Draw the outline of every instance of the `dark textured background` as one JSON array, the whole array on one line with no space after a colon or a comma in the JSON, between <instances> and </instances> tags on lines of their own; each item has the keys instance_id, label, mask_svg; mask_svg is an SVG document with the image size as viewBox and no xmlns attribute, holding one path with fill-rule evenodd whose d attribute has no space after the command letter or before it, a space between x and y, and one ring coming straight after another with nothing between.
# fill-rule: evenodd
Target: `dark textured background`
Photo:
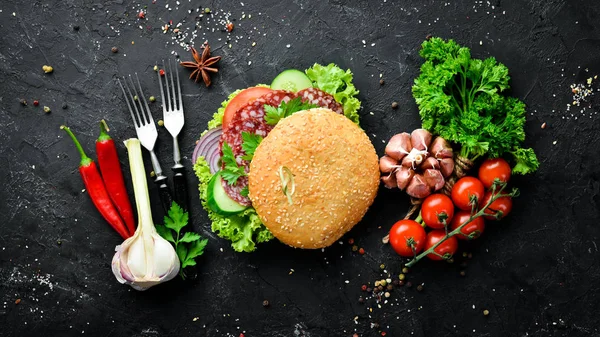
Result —
<instances>
[{"instance_id":1,"label":"dark textured background","mask_svg":"<svg viewBox=\"0 0 600 337\"><path fill-rule=\"evenodd\" d=\"M0 336L88 335L107 336L240 336L350 336L355 332L362 336L439 336L599 336L598 260L600 167L599 100L592 97L581 108L566 110L573 97L569 85L579 83L600 72L600 5L597 0L441 1L260 1L256 0L228 1L163 1L29 1L3 0L0 4L0 200ZM360 285L383 277L387 272L396 278L403 262L379 240L408 207L408 197L397 191L382 190L368 215L341 243L322 251L297 251L272 241L252 254L235 254L227 243L210 232L205 213L201 208L189 158L196 138L226 95L235 89L270 81L278 72L289 67L304 69L315 62L334 63L353 70L363 105L361 123L381 155L386 141L393 134L418 127L420 121L409 89L420 68L419 46L427 34L456 39L479 57L494 55L511 69L513 93L528 104L526 145L534 147L542 164L537 174L513 180L522 192L510 217L498 224L488 225L484 237L462 249L472 253L464 277L459 276L461 257L453 264L421 262L407 276L414 286L394 290L388 302L379 308L373 298L359 305ZM185 79L186 70L181 69L187 123L179 140L188 172L194 228L210 240L195 282L172 281L142 293L116 282L109 267L114 247L122 241L95 211L76 169L79 159L71 142L58 127L65 122L76 132L91 156L100 118L106 118L117 141L136 136L114 77L138 71L147 94L159 96L153 65L176 52L186 61L191 56L159 28L170 20L190 33L198 7L210 7L217 17L229 11L236 24L230 49L221 25L204 22L195 46L208 39L217 55L224 56L211 89ZM171 145L167 131L161 129L157 152L165 167L170 167ZM346 241L352 237L367 253L363 256L353 253ZM54 73L47 75L40 70L45 63L54 66ZM147 5L146 20L138 21L137 12ZM156 121L161 117L159 102L152 106ZM123 165L127 165L124 147L118 142ZM391 110L392 100L400 102L400 109ZM157 204L154 185L150 185L153 202ZM53 110L49 115L41 111L45 104ZM26 98L30 105L22 107L18 99ZM261 306L264 299L271 301L269 309ZM414 289L423 282L423 292ZM380 73L386 84L380 86Z\"/></svg>"}]
</instances>

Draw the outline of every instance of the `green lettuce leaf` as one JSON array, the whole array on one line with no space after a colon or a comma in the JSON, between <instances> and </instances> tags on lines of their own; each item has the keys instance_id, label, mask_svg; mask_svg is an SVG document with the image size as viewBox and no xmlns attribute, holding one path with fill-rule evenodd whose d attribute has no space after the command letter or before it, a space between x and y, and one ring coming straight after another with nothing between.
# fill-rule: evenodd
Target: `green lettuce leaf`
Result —
<instances>
[{"instance_id":1,"label":"green lettuce leaf","mask_svg":"<svg viewBox=\"0 0 600 337\"><path fill-rule=\"evenodd\" d=\"M207 212L208 216L212 223L211 228L219 237L230 240L235 251L240 252L251 252L255 250L257 243L265 242L273 239L273 235L262 223L256 212L253 208L249 208L239 214L230 216L223 216L211 211L207 204L207 194L208 184L212 176L208 165L203 156L200 156L194 166L194 171L199 180L199 188L201 203L203 207Z\"/></svg>"},{"instance_id":2,"label":"green lettuce leaf","mask_svg":"<svg viewBox=\"0 0 600 337\"><path fill-rule=\"evenodd\" d=\"M362 103L355 97L359 92L352 82L353 74L349 69L345 71L336 65L332 63L326 66L323 66L319 64L315 64L310 68L306 70L306 74L313 83L314 86L334 96L336 101L342 104L345 116L357 124L359 124L359 119L358 110Z\"/></svg>"}]
</instances>

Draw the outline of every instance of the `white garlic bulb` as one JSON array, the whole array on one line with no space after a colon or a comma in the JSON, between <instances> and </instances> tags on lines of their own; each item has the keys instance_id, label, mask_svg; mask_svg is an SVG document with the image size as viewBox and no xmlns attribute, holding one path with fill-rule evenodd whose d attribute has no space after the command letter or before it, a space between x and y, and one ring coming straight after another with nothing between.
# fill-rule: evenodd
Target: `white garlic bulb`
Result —
<instances>
[{"instance_id":1,"label":"white garlic bulb","mask_svg":"<svg viewBox=\"0 0 600 337\"><path fill-rule=\"evenodd\" d=\"M112 261L112 270L119 283L128 284L136 290L143 291L155 285L171 280L180 272L180 262L173 246L158 234L153 223L147 184L140 143L139 139L133 138L125 141L128 153L138 216L138 226L134 235L115 248L116 252Z\"/></svg>"}]
</instances>

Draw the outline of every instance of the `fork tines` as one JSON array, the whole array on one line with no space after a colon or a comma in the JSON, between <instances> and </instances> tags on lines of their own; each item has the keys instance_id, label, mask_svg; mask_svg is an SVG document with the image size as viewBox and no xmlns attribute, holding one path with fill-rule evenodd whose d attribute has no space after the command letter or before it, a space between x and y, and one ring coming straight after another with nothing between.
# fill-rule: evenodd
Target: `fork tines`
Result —
<instances>
[{"instance_id":1,"label":"fork tines","mask_svg":"<svg viewBox=\"0 0 600 337\"><path fill-rule=\"evenodd\" d=\"M130 112L136 128L149 124L154 124L154 121L140 83L137 73L135 73L138 88L137 89L130 74L129 77L130 86L127 82L126 78L123 76L123 81L125 85L122 84L120 79L117 79L120 86L126 99L126 102Z\"/></svg>"}]
</instances>

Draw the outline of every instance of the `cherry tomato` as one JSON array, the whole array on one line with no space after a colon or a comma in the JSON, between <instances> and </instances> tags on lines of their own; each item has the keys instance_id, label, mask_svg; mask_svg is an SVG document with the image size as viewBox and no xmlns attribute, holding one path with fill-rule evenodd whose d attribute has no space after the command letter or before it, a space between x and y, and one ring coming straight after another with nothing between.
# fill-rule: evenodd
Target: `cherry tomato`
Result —
<instances>
[{"instance_id":1,"label":"cherry tomato","mask_svg":"<svg viewBox=\"0 0 600 337\"><path fill-rule=\"evenodd\" d=\"M472 206L471 205L471 200L472 196L476 196L478 204L484 196L484 187L481 181L474 177L463 177L456 182L452 189L451 193L451 197L453 202L456 207L462 210L470 211Z\"/></svg>"},{"instance_id":2,"label":"cherry tomato","mask_svg":"<svg viewBox=\"0 0 600 337\"><path fill-rule=\"evenodd\" d=\"M236 95L227 105L226 109L225 109L222 123L223 131L227 130L228 126L238 110L243 106L272 91L270 88L264 87L252 87L245 89Z\"/></svg>"},{"instance_id":3,"label":"cherry tomato","mask_svg":"<svg viewBox=\"0 0 600 337\"><path fill-rule=\"evenodd\" d=\"M425 243L426 234L424 229L420 224L413 220L400 220L393 225L389 235L389 241L394 250L401 256L407 257L411 257L415 254L417 254L422 251ZM413 254L413 250L409 244L410 238L414 242L413 247L415 251Z\"/></svg>"},{"instance_id":4,"label":"cherry tomato","mask_svg":"<svg viewBox=\"0 0 600 337\"><path fill-rule=\"evenodd\" d=\"M434 252L446 258L450 258L456 251L458 247L458 242L455 236L453 236L447 239L434 249ZM434 245L445 237L445 230L441 229L436 229L428 233L426 238L425 245L425 249L428 249L434 246ZM437 255L431 253L426 256L432 260L438 261L445 259Z\"/></svg>"},{"instance_id":5,"label":"cherry tomato","mask_svg":"<svg viewBox=\"0 0 600 337\"><path fill-rule=\"evenodd\" d=\"M491 204L485 211L485 217L492 220L498 220L504 217L509 214L512 209L512 198L508 196L504 196L497 199L493 202ZM490 199L492 195L491 191L487 191L485 195L481 204L481 208L482 207L487 204ZM499 219L495 215L498 211L502 211L502 215Z\"/></svg>"},{"instance_id":6,"label":"cherry tomato","mask_svg":"<svg viewBox=\"0 0 600 337\"><path fill-rule=\"evenodd\" d=\"M450 224L454 214L454 205L449 197L443 194L436 193L429 196L424 200L421 206L421 215L425 224L432 228L437 229L444 228L444 223L439 219L445 217L445 223Z\"/></svg>"},{"instance_id":7,"label":"cherry tomato","mask_svg":"<svg viewBox=\"0 0 600 337\"><path fill-rule=\"evenodd\" d=\"M511 174L511 170L510 166L507 161L501 158L486 159L480 166L478 175L480 180L487 189L491 188L492 185L495 179L498 179L504 182L508 182L510 178Z\"/></svg>"},{"instance_id":8,"label":"cherry tomato","mask_svg":"<svg viewBox=\"0 0 600 337\"><path fill-rule=\"evenodd\" d=\"M485 222L483 217L479 217L464 226L461 230L456 236L459 239L466 240L470 240L469 235L473 234L472 238L478 238L483 233L485 226ZM455 214L451 223L451 230L453 231L469 220L470 216L470 211L464 211L460 210Z\"/></svg>"}]
</instances>

